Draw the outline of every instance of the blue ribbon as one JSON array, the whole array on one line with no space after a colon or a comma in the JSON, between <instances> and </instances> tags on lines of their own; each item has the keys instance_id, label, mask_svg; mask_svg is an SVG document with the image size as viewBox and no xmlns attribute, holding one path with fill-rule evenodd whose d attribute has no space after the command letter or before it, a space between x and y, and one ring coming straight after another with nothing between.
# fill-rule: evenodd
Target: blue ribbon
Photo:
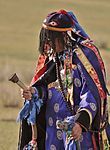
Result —
<instances>
[{"instance_id":1,"label":"blue ribbon","mask_svg":"<svg viewBox=\"0 0 110 150\"><path fill-rule=\"evenodd\" d=\"M17 118L17 122L22 121L22 120L27 118L28 125L29 124L33 124L31 125L36 124L37 114L39 114L41 106L43 105L43 100L38 97L38 93L36 89L35 95L34 93L31 100L26 100L24 105L22 109L20 111Z\"/></svg>"}]
</instances>

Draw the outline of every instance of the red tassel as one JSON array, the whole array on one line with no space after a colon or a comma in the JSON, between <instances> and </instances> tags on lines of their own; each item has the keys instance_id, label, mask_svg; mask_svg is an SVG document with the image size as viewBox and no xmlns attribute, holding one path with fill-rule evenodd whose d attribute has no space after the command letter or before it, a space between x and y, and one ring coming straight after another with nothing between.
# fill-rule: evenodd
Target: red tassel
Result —
<instances>
[{"instance_id":1,"label":"red tassel","mask_svg":"<svg viewBox=\"0 0 110 150\"><path fill-rule=\"evenodd\" d=\"M97 150L96 142L95 137L93 132L92 137L93 149L96 150Z\"/></svg>"},{"instance_id":2,"label":"red tassel","mask_svg":"<svg viewBox=\"0 0 110 150\"><path fill-rule=\"evenodd\" d=\"M68 13L64 10L60 10L59 13L63 14L67 14Z\"/></svg>"}]
</instances>

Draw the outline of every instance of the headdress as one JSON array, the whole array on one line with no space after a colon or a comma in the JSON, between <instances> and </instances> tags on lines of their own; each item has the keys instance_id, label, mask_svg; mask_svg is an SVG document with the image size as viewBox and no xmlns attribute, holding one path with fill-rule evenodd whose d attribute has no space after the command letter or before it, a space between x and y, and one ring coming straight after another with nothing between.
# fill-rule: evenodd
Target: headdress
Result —
<instances>
[{"instance_id":1,"label":"headdress","mask_svg":"<svg viewBox=\"0 0 110 150\"><path fill-rule=\"evenodd\" d=\"M51 13L49 14L48 15L44 21L43 24L43 28L44 28L48 30L62 32L67 31L71 31L73 28L74 24L73 20L69 14L64 10L59 10L61 11Z\"/></svg>"},{"instance_id":2,"label":"headdress","mask_svg":"<svg viewBox=\"0 0 110 150\"><path fill-rule=\"evenodd\" d=\"M64 10L59 10L61 11L53 12L51 13L47 15L47 16L43 22L42 27L40 34L40 37L39 50L41 54L45 53L46 55L51 53L56 49L55 40L55 39L59 39L62 44L64 48L64 49L68 49L69 44L67 43L71 43L70 40L70 39L67 33L68 31L72 31L74 26L74 22L71 16L72 15L70 15ZM45 44L49 44L50 46L50 48L47 52L45 48L44 49Z\"/></svg>"}]
</instances>

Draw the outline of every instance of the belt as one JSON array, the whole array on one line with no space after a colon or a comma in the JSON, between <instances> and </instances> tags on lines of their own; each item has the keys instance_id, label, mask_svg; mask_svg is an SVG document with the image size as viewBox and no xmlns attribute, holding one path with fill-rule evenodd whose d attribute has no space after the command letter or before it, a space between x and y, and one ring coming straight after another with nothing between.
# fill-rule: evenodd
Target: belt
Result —
<instances>
[{"instance_id":1,"label":"belt","mask_svg":"<svg viewBox=\"0 0 110 150\"><path fill-rule=\"evenodd\" d=\"M61 91L60 86L58 81L54 81L56 82L53 82L49 84L48 85L48 89L53 88L57 89L57 90Z\"/></svg>"}]
</instances>

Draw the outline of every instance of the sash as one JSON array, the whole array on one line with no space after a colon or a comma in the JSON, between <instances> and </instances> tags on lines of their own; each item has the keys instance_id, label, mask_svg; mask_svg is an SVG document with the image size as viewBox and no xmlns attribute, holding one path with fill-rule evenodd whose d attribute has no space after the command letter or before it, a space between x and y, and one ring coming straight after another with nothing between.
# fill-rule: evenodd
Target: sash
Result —
<instances>
[{"instance_id":1,"label":"sash","mask_svg":"<svg viewBox=\"0 0 110 150\"><path fill-rule=\"evenodd\" d=\"M79 48L75 50L76 53L81 62L85 68L87 72L90 76L96 85L97 88L100 96L102 100L103 98L103 101L106 97L106 94L103 89L99 80L97 73L94 68L91 64L88 59L85 55L83 51Z\"/></svg>"},{"instance_id":2,"label":"sash","mask_svg":"<svg viewBox=\"0 0 110 150\"><path fill-rule=\"evenodd\" d=\"M96 57L99 64L99 65L98 69L99 67L98 71L96 68L96 71L97 73L102 87L106 94L107 90L106 85L106 76L104 64L99 52L96 46L90 42L88 41L86 42L81 42L81 45L85 47L81 47L81 49L85 49L86 48L92 50L92 51L95 55L95 57Z\"/></svg>"},{"instance_id":3,"label":"sash","mask_svg":"<svg viewBox=\"0 0 110 150\"><path fill-rule=\"evenodd\" d=\"M80 72L83 72L85 78L87 82L89 88L96 100L98 105L99 113L101 113L97 115L94 122L94 126L96 126L97 126L97 120L101 120L98 123L98 127L97 130L100 131L106 123L106 119L107 119L106 117L104 121L105 114L106 108L106 99L107 101L106 88L104 91L104 85L102 88L102 83L101 83L99 79L99 75L96 71L95 68L88 58L85 54L86 53L88 53L89 54L88 57L90 54L90 53L86 51L85 53L78 47L79 48L75 49L75 52L78 58L80 63L78 64L80 67ZM108 147L109 144L107 139L107 135L105 129L100 133L100 134L102 141L101 140L102 146L103 148ZM104 70L104 67L99 63L98 67L99 67ZM96 62L96 60L95 59L91 60ZM105 140L107 144L105 146ZM104 79L103 82L104 82L103 84L105 84ZM93 58L95 58L94 56L93 54ZM99 57L97 57L98 59L99 61ZM102 74L102 78L104 77ZM95 65L97 65L96 63ZM96 122L96 125L95 124ZM95 128L96 130L96 127Z\"/></svg>"}]
</instances>

